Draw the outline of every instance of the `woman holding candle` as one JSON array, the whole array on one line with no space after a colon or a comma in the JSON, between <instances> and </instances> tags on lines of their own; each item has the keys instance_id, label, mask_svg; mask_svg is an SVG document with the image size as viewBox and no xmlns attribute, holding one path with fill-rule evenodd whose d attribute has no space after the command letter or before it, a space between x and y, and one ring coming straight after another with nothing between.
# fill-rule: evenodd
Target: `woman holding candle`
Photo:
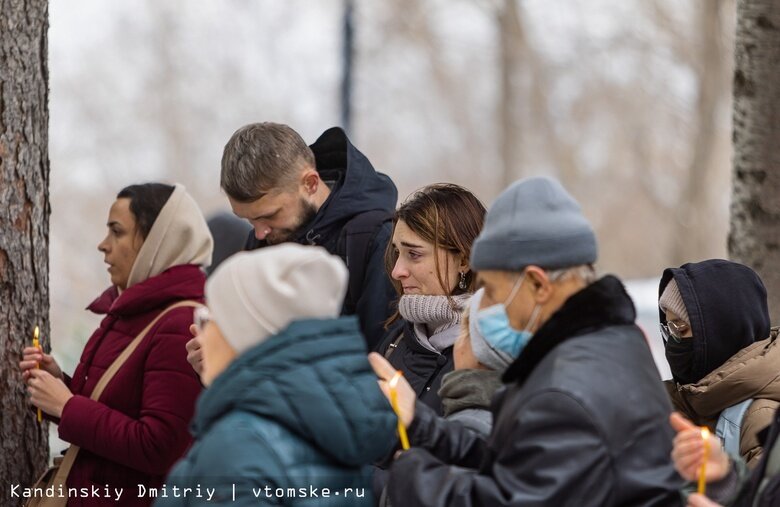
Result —
<instances>
[{"instance_id":1,"label":"woman holding candle","mask_svg":"<svg viewBox=\"0 0 780 507\"><path fill-rule=\"evenodd\" d=\"M234 255L216 270L206 285L208 312L200 311L197 319L203 350L202 380L209 387L200 398L194 424L195 442L187 455L174 469L165 483L183 488L199 486L213 488L217 496L208 505L258 504L291 505L373 505L364 466L390 451L396 422L366 359L366 349L355 317L338 317L347 287L348 272L343 262L322 248L289 243ZM159 499L157 507L193 505L186 498ZM326 488L331 498L307 496L312 488L322 495ZM276 488L283 488L284 495L277 496Z\"/></svg>"},{"instance_id":2,"label":"woman holding candle","mask_svg":"<svg viewBox=\"0 0 780 507\"><path fill-rule=\"evenodd\" d=\"M31 403L59 425L59 437L79 448L65 484L67 488L90 488L94 486L125 489L125 496L116 505L150 505L152 500L134 497L139 485L158 486L170 467L183 453L191 441L187 428L201 387L198 379L187 362L185 349L193 314L192 306L177 307L164 313L171 305L187 301L192 305L203 301L205 278L203 268L210 264L212 239L200 209L182 186L149 183L126 187L118 195L109 212L107 237L97 246L108 265L112 286L89 306L90 310L105 317L86 345L73 376L65 375L52 356L32 347L25 349L20 367L27 382ZM90 397L106 371L137 336L144 336L96 401ZM69 498L68 506L102 506L106 500L98 498ZM155 322L145 334L140 332Z\"/></svg>"},{"instance_id":3,"label":"woman holding candle","mask_svg":"<svg viewBox=\"0 0 780 507\"><path fill-rule=\"evenodd\" d=\"M659 299L661 331L673 379L665 383L675 409L699 426L705 426L724 441L729 453L743 458L751 469L761 460L762 448L758 434L771 424L775 411L780 405L780 379L777 375L777 365L780 360L780 342L775 329L771 333L766 290L759 276L747 266L726 260L712 259L665 270L659 286Z\"/></svg>"},{"instance_id":4,"label":"woman holding candle","mask_svg":"<svg viewBox=\"0 0 780 507\"><path fill-rule=\"evenodd\" d=\"M780 413L775 413L773 425L766 429L766 451L757 466L751 471L742 458L728 454L724 449L719 439L711 434L705 438L701 428L695 425L677 412L671 415L671 424L677 432L672 455L676 469L685 479L698 484L697 492L688 496L687 505L691 507L771 507L780 505L780 436Z\"/></svg>"},{"instance_id":5,"label":"woman holding candle","mask_svg":"<svg viewBox=\"0 0 780 507\"><path fill-rule=\"evenodd\" d=\"M472 243L481 230L486 210L480 201L467 189L453 184L435 184L424 188L413 194L395 213L392 240L387 249L387 269L400 296L397 314L390 320L388 333L378 351L385 356L394 367L402 372L420 400L441 414L442 408L438 392L444 375L453 369L452 350L459 333L461 314L475 288L475 277L468 264Z\"/></svg>"},{"instance_id":6,"label":"woman holding candle","mask_svg":"<svg viewBox=\"0 0 780 507\"><path fill-rule=\"evenodd\" d=\"M485 292L476 315L477 327L492 342L518 355L501 377L506 387L496 394L491 405L494 426L486 439L457 423L441 420L428 405L399 397L399 404L412 448L398 454L391 468L387 494L394 507L464 506L640 506L651 507L679 505L681 481L671 462L672 431L667 422L671 406L660 382L647 343L636 322L635 308L619 279L609 275L597 279L592 265L597 259L597 238L578 204L555 179L539 177L518 181L505 190L491 207L469 259ZM376 367L383 387L394 372ZM627 409L626 395L633 401Z\"/></svg>"}]
</instances>

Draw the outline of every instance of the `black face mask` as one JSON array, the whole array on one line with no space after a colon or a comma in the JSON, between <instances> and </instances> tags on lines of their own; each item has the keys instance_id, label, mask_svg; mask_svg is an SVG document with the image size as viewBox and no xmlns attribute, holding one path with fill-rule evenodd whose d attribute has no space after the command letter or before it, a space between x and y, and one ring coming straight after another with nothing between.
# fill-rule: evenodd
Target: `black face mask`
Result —
<instances>
[{"instance_id":1,"label":"black face mask","mask_svg":"<svg viewBox=\"0 0 780 507\"><path fill-rule=\"evenodd\" d=\"M698 380L693 377L693 337L681 339L679 343L672 339L668 340L665 345L665 354L673 376L675 380L681 384L690 384L694 383Z\"/></svg>"}]
</instances>

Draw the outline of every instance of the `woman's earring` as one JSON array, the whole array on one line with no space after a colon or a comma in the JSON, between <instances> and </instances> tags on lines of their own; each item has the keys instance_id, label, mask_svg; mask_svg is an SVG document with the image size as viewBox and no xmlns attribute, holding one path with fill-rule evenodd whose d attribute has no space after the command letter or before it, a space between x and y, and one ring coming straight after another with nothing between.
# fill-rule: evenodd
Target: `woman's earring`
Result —
<instances>
[{"instance_id":1,"label":"woman's earring","mask_svg":"<svg viewBox=\"0 0 780 507\"><path fill-rule=\"evenodd\" d=\"M467 287L466 280L466 275L465 271L460 273L460 277L459 288L464 291Z\"/></svg>"}]
</instances>

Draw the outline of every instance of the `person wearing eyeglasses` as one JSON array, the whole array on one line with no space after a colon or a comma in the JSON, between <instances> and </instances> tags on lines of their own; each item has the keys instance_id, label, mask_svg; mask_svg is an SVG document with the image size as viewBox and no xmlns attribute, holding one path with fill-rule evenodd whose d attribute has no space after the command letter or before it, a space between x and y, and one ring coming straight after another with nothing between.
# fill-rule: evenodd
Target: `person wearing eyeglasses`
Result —
<instances>
[{"instance_id":1,"label":"person wearing eyeglasses","mask_svg":"<svg viewBox=\"0 0 780 507\"><path fill-rule=\"evenodd\" d=\"M772 423L774 413L780 404L780 379L777 375L777 366L780 362L780 345L777 340L778 328L770 328L766 289L759 276L747 266L726 260L714 259L665 270L659 286L660 329L673 379L666 381L666 387L675 408L698 426L706 426L722 440L727 451L736 457L742 457L749 467L756 467L762 452L758 434Z\"/></svg>"}]
</instances>

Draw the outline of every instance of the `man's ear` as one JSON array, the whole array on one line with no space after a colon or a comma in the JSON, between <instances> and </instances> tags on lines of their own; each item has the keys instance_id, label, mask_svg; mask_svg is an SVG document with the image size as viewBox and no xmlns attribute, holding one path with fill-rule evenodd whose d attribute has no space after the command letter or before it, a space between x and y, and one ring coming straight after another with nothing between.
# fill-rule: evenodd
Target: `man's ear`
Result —
<instances>
[{"instance_id":1,"label":"man's ear","mask_svg":"<svg viewBox=\"0 0 780 507\"><path fill-rule=\"evenodd\" d=\"M544 270L537 266L528 266L526 269L526 277L528 285L533 292L534 298L538 304L546 304L550 299L554 291L554 287L552 283Z\"/></svg>"},{"instance_id":2,"label":"man's ear","mask_svg":"<svg viewBox=\"0 0 780 507\"><path fill-rule=\"evenodd\" d=\"M321 183L321 180L317 171L311 168L308 168L302 173L300 181L305 194L310 196L316 193Z\"/></svg>"}]
</instances>

